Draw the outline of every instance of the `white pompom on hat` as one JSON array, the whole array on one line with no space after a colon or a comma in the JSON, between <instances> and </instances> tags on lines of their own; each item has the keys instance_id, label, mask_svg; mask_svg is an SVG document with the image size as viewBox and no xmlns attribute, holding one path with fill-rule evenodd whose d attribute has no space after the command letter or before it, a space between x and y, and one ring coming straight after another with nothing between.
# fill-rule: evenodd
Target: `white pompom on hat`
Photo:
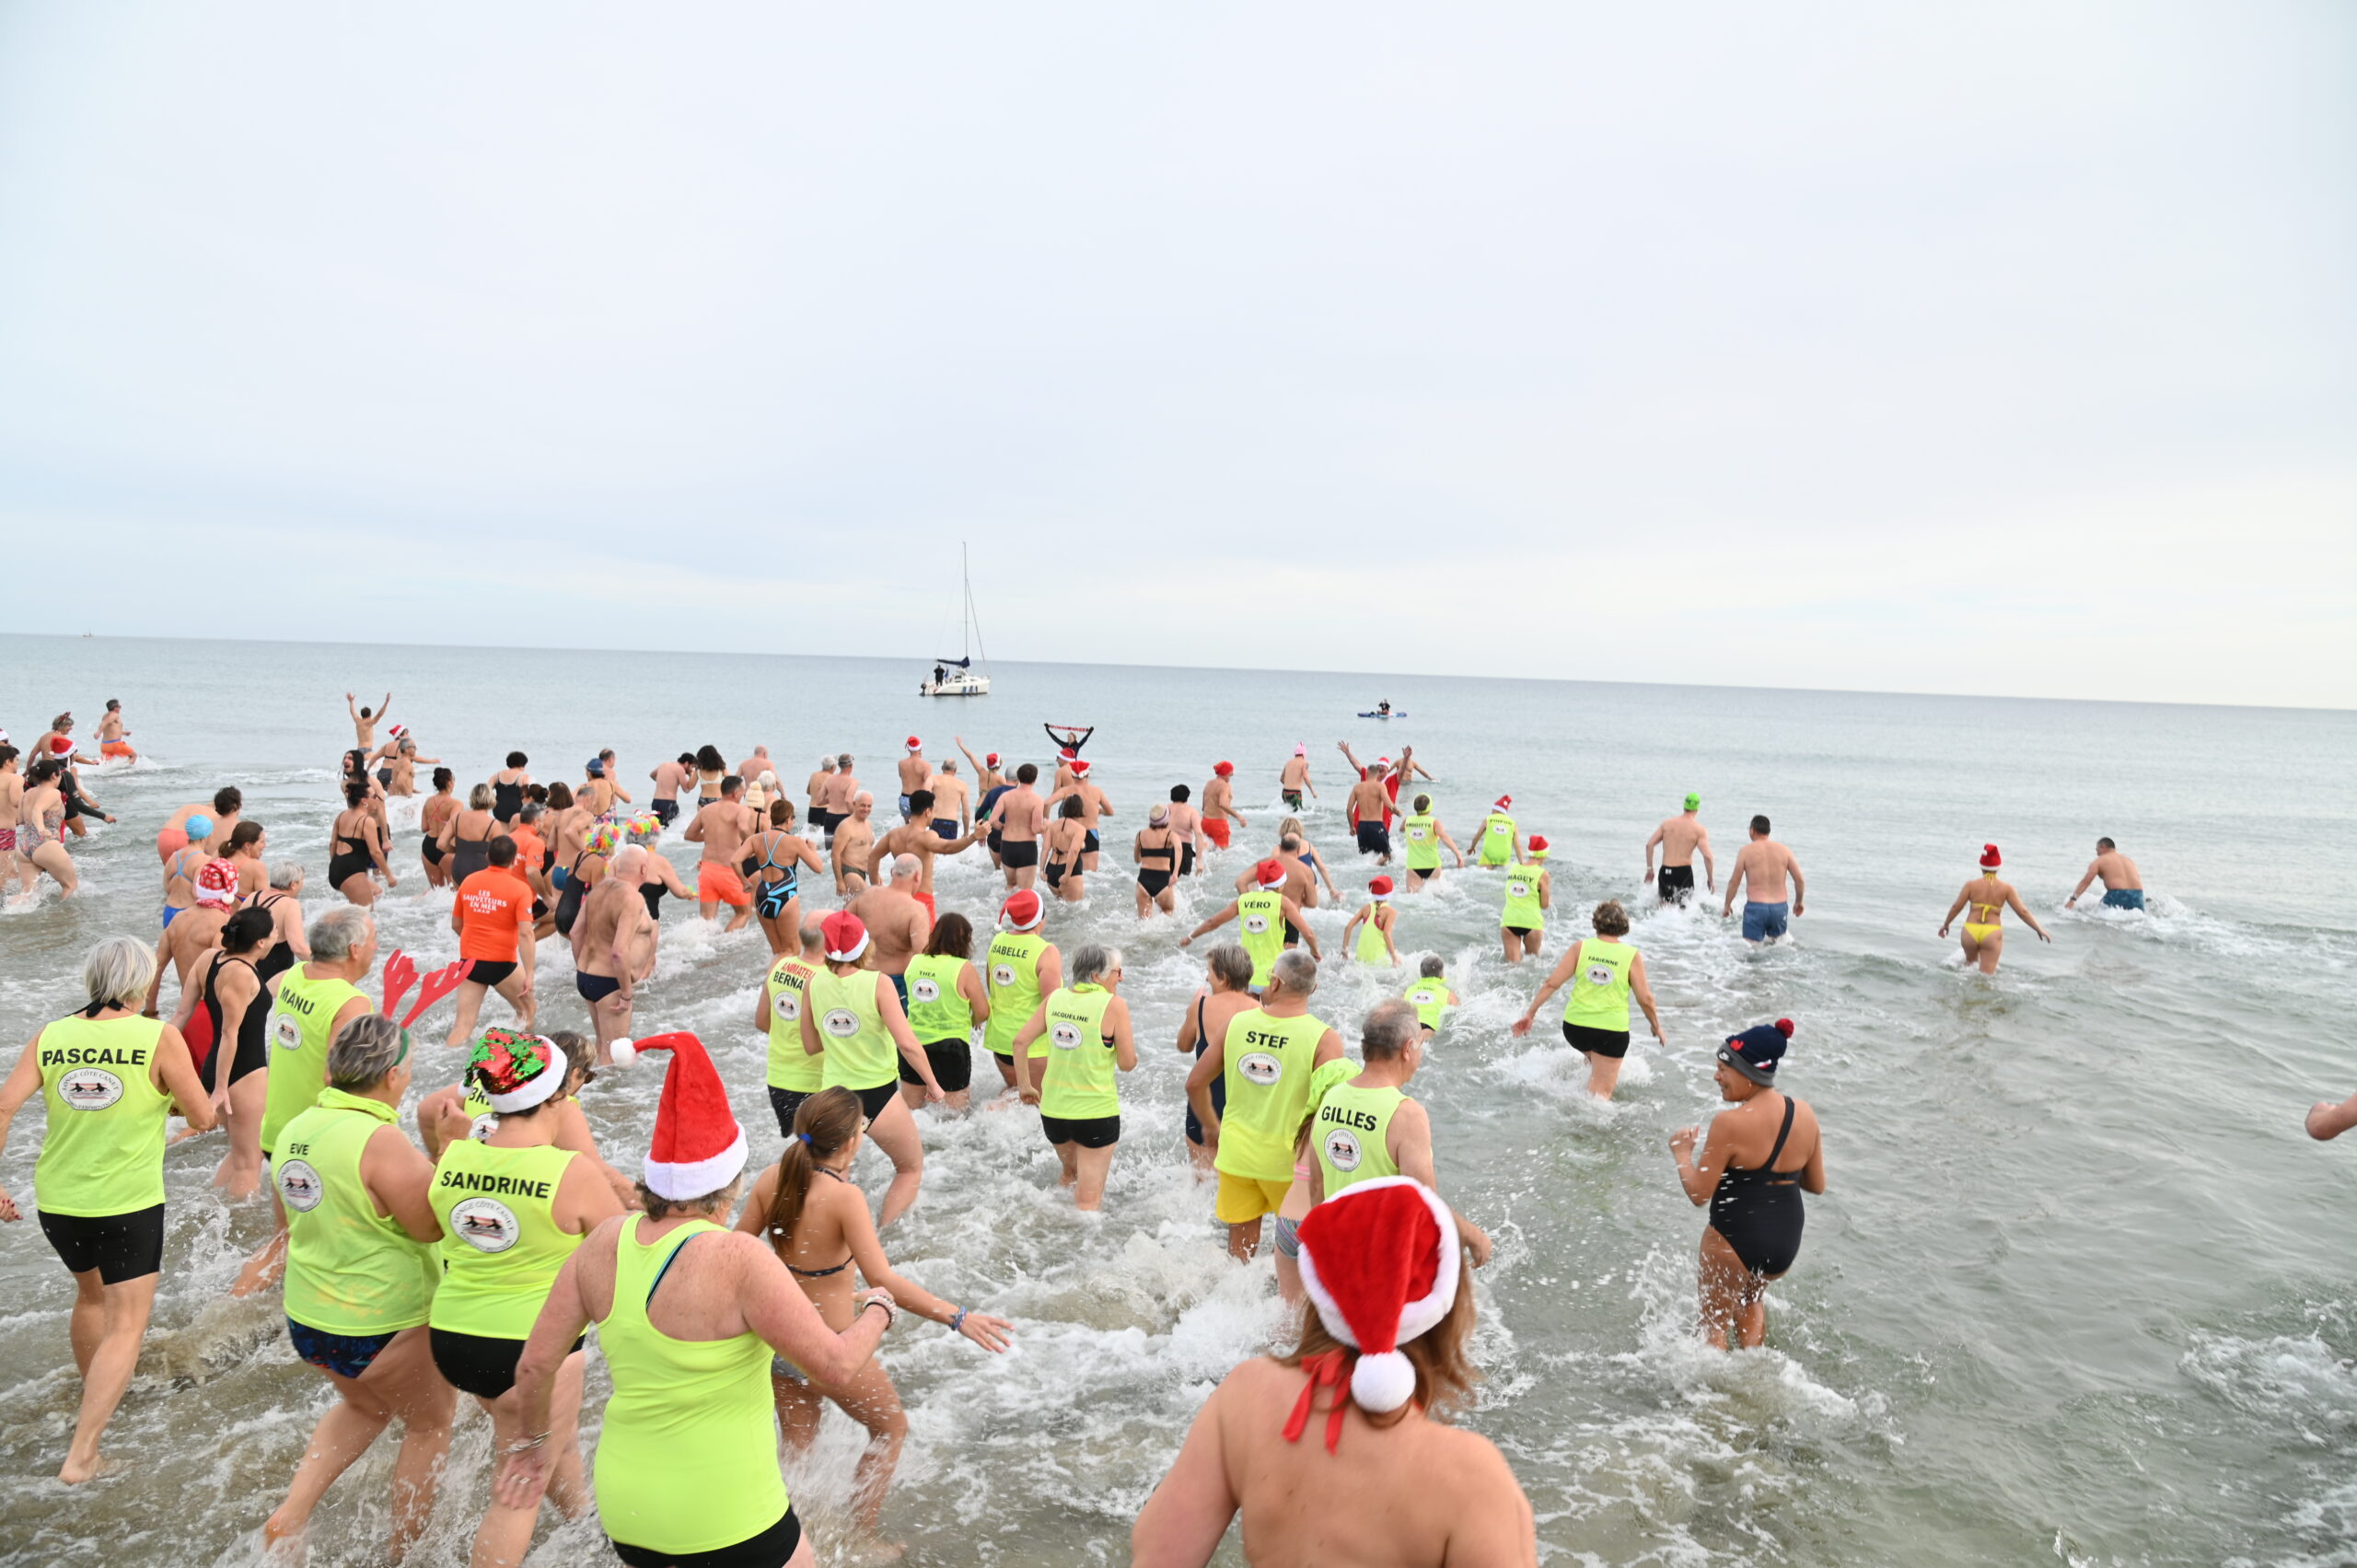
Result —
<instances>
[{"instance_id":1,"label":"white pompom on hat","mask_svg":"<svg viewBox=\"0 0 2357 1568\"><path fill-rule=\"evenodd\" d=\"M724 1189L742 1172L748 1161L748 1141L729 1105L726 1089L698 1035L678 1031L638 1040L630 1054L668 1051L672 1057L662 1088L650 1148L643 1167L644 1184L656 1195L674 1202L699 1198Z\"/></svg>"},{"instance_id":2,"label":"white pompom on hat","mask_svg":"<svg viewBox=\"0 0 2357 1568\"><path fill-rule=\"evenodd\" d=\"M1351 1398L1364 1410L1379 1415L1400 1408L1414 1396L1415 1367L1398 1348L1439 1325L1455 1303L1461 1264L1453 1215L1435 1192L1404 1175L1359 1182L1317 1206L1301 1223L1299 1264L1304 1285L1328 1333L1360 1353L1350 1376Z\"/></svg>"}]
</instances>

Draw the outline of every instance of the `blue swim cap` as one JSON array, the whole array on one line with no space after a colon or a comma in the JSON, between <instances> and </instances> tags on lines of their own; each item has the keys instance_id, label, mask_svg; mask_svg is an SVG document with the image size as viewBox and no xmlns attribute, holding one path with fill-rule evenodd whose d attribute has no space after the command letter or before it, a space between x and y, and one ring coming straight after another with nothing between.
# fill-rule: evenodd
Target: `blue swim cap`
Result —
<instances>
[{"instance_id":1,"label":"blue swim cap","mask_svg":"<svg viewBox=\"0 0 2357 1568\"><path fill-rule=\"evenodd\" d=\"M201 813L189 817L183 825L183 830L189 841L193 842L210 837L215 830L214 819Z\"/></svg>"},{"instance_id":2,"label":"blue swim cap","mask_svg":"<svg viewBox=\"0 0 2357 1568\"><path fill-rule=\"evenodd\" d=\"M602 760L598 758L592 758L586 764L586 771L588 775L594 777L602 777L604 772Z\"/></svg>"}]
</instances>

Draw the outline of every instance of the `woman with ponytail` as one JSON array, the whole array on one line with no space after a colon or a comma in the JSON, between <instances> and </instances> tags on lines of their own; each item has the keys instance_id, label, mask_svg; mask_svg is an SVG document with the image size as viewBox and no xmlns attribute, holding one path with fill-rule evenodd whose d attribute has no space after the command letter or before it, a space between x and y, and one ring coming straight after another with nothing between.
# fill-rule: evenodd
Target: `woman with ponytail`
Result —
<instances>
[{"instance_id":1,"label":"woman with ponytail","mask_svg":"<svg viewBox=\"0 0 2357 1568\"><path fill-rule=\"evenodd\" d=\"M1006 1320L945 1302L896 1273L880 1246L865 1197L848 1175L867 1127L857 1095L839 1086L819 1090L800 1105L782 1159L759 1176L736 1229L767 1239L831 1330L848 1329L856 1309L853 1267L868 1286L885 1288L899 1307L942 1325L993 1353L1005 1349L1013 1329ZM855 1507L864 1528L874 1534L908 1426L895 1387L880 1363L868 1359L850 1380L840 1384L819 1382L780 1357L772 1365L774 1399L786 1441L795 1450L807 1449L818 1432L824 1400L830 1400L867 1429L871 1440L858 1465Z\"/></svg>"}]
</instances>

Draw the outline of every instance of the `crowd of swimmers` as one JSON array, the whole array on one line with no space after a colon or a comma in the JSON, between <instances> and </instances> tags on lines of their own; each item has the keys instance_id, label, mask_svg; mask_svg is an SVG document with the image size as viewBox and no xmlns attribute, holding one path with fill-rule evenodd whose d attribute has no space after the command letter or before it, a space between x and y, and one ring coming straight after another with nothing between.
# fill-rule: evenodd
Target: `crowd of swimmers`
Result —
<instances>
[{"instance_id":1,"label":"crowd of swimmers","mask_svg":"<svg viewBox=\"0 0 2357 1568\"><path fill-rule=\"evenodd\" d=\"M214 1183L233 1200L268 1186L277 1224L234 1288L282 1292L291 1349L335 1390L263 1539L291 1560L330 1486L396 1422L389 1547L398 1557L427 1522L462 1394L490 1416L498 1466L471 1561L520 1562L545 1505L570 1518L594 1505L621 1562L749 1567L811 1561L780 1475L775 1435L806 1448L831 1402L869 1434L854 1483L858 1524L875 1538L908 1421L876 1350L903 1312L1000 1353L1015 1326L898 1274L879 1236L920 1200L925 1160L917 1116L969 1109L978 1046L999 1077L998 1109L1033 1109L1078 1208L1100 1208L1121 1133L1121 1078L1169 1024L1133 1013L1119 947L1053 942L1048 921L1097 874L1116 810L1070 734L1047 769L956 745L970 772L907 738L883 821L849 754L824 757L795 799L761 746L733 766L710 744L656 765L640 807L608 749L573 782L539 783L522 751L468 792L399 725L377 743L391 694L351 715L326 881L340 901L307 916L305 867L277 859L235 786L175 811L160 830L162 935L104 939L87 956L84 1007L38 1030L0 1087L0 1141L36 1095L47 1112L35 1173L40 1225L76 1283L69 1336L84 1394L60 1480L98 1474L100 1437L134 1369L162 1266L168 1119L225 1140ZM1545 836L1527 833L1502 794L1460 843L1439 819L1411 750L1361 765L1345 744L1350 828L1376 873L1341 935L1348 962L1415 973L1356 1023L1354 1042L1314 1012L1324 950L1306 912L1342 896L1296 815L1240 873L1217 864L1244 829L1229 762L1154 805L1129 846L1138 917L1170 913L1180 880L1205 877L1219 905L1179 945L1220 935L1174 1032L1186 1074L1186 1141L1235 1259L1270 1255L1283 1299L1306 1303L1290 1350L1239 1365L1203 1407L1132 1539L1138 1562L1202 1564L1240 1510L1255 1562L1536 1562L1531 1510L1494 1446L1437 1419L1470 1391L1471 1270L1490 1260L1491 1237L1440 1197L1433 1119L1409 1090L1458 999L1437 956L1406 956L1398 901L1469 865L1496 877L1504 959L1540 958L1555 893ZM1794 1025L1787 1018L1727 1036L1714 1051L1720 1113L1668 1140L1682 1190L1710 1212L1697 1267L1701 1331L1721 1347L1761 1344L1766 1286L1792 1268L1827 1165L1815 1111L1777 1086ZM785 1151L757 1171L717 1069L692 1033L635 1034L668 895L734 931L757 923L769 953L750 1022L769 1041L765 1088ZM1628 907L1602 900L1511 1027L1523 1036L1555 997L1593 1095L1612 1096L1637 1017L1666 1038ZM381 1009L362 988L380 957L370 905L395 884L389 808L428 766L419 854L428 886L449 889L458 956L400 1024L390 965ZM1720 904L1754 944L1782 939L1805 907L1800 864L1755 816ZM576 1098L596 1078L653 1051L668 1063L652 1138L634 1175L606 1160ZM0 818L54 833L79 788L66 714L23 779L0 742ZM1670 906L1719 888L1697 796L1646 842L1645 882ZM1959 896L1965 959L1994 971L2007 908L2044 937L1989 847ZM445 1041L469 1051L460 1085L423 1097L405 1129L416 1017L446 993L455 1001ZM981 845L1005 883L987 923L937 906L935 861ZM543 939L568 942L584 1028L547 1028L534 956ZM590 1323L613 1382L592 1468L576 1443ZM2099 879L2113 907L2142 907L2138 871L2106 838L2073 900ZM1287 812L1317 797L1304 746L1277 777ZM874 1214L853 1166L870 1140L892 1167ZM2318 1137L2357 1123L2356 1101L2310 1114ZM660 849L672 830L697 855L691 882Z\"/></svg>"}]
</instances>

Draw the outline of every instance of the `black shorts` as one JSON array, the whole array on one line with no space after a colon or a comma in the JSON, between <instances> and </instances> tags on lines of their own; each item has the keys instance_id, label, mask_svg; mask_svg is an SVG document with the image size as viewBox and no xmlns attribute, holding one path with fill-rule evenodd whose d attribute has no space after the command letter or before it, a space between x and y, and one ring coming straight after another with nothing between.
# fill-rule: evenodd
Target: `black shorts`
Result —
<instances>
[{"instance_id":1,"label":"black shorts","mask_svg":"<svg viewBox=\"0 0 2357 1568\"><path fill-rule=\"evenodd\" d=\"M966 1090L970 1087L972 1061L970 1041L963 1037L922 1042L936 1080L946 1094ZM900 1083L921 1087L924 1080L903 1057L900 1063Z\"/></svg>"},{"instance_id":2,"label":"black shorts","mask_svg":"<svg viewBox=\"0 0 2357 1568\"><path fill-rule=\"evenodd\" d=\"M851 1089L860 1100L864 1115L871 1123L889 1105L898 1098L900 1081L896 1078L884 1084L869 1087Z\"/></svg>"},{"instance_id":3,"label":"black shorts","mask_svg":"<svg viewBox=\"0 0 2357 1568\"><path fill-rule=\"evenodd\" d=\"M1003 842L1001 853L1004 866L1010 868L1022 868L1035 866L1039 864L1039 842L1035 840Z\"/></svg>"},{"instance_id":4,"label":"black shorts","mask_svg":"<svg viewBox=\"0 0 2357 1568\"><path fill-rule=\"evenodd\" d=\"M1191 842L1183 846L1178 875L1181 877L1191 876L1194 872L1197 861L1196 849Z\"/></svg>"},{"instance_id":5,"label":"black shorts","mask_svg":"<svg viewBox=\"0 0 2357 1568\"><path fill-rule=\"evenodd\" d=\"M784 1568L801 1544L802 1527L791 1506L777 1523L757 1536L727 1547L690 1553L667 1552L631 1545L608 1538L619 1560L630 1568Z\"/></svg>"},{"instance_id":6,"label":"black shorts","mask_svg":"<svg viewBox=\"0 0 2357 1568\"><path fill-rule=\"evenodd\" d=\"M813 807L807 814L809 824L820 832L831 835L834 829L843 819L836 814L823 809Z\"/></svg>"},{"instance_id":7,"label":"black shorts","mask_svg":"<svg viewBox=\"0 0 2357 1568\"><path fill-rule=\"evenodd\" d=\"M1289 920L1283 920L1283 946L1288 948L1297 947L1301 940L1301 931Z\"/></svg>"},{"instance_id":8,"label":"black shorts","mask_svg":"<svg viewBox=\"0 0 2357 1568\"><path fill-rule=\"evenodd\" d=\"M462 979L489 987L495 987L512 975L518 966L516 961L496 962L489 960L472 960Z\"/></svg>"},{"instance_id":9,"label":"black shorts","mask_svg":"<svg viewBox=\"0 0 2357 1568\"><path fill-rule=\"evenodd\" d=\"M1040 1120L1042 1129L1051 1144L1073 1144L1084 1148L1096 1149L1110 1147L1118 1142L1120 1131L1120 1115L1084 1119L1065 1119L1043 1115Z\"/></svg>"},{"instance_id":10,"label":"black shorts","mask_svg":"<svg viewBox=\"0 0 2357 1568\"><path fill-rule=\"evenodd\" d=\"M1541 927L1521 927L1506 925L1501 928L1511 935L1519 936L1527 936L1544 928Z\"/></svg>"},{"instance_id":11,"label":"black shorts","mask_svg":"<svg viewBox=\"0 0 2357 1568\"><path fill-rule=\"evenodd\" d=\"M621 982L619 978L575 971L575 989L582 999L593 1005L620 990Z\"/></svg>"},{"instance_id":12,"label":"black shorts","mask_svg":"<svg viewBox=\"0 0 2357 1568\"><path fill-rule=\"evenodd\" d=\"M1693 868L1690 864L1680 866L1663 866L1656 875L1660 901L1666 903L1683 904L1691 900L1694 889Z\"/></svg>"},{"instance_id":13,"label":"black shorts","mask_svg":"<svg viewBox=\"0 0 2357 1568\"><path fill-rule=\"evenodd\" d=\"M1626 1056L1631 1042L1631 1031L1625 1029L1615 1031L1566 1022L1562 1026L1563 1038L1570 1045L1590 1054L1618 1060Z\"/></svg>"},{"instance_id":14,"label":"black shorts","mask_svg":"<svg viewBox=\"0 0 2357 1568\"><path fill-rule=\"evenodd\" d=\"M1391 848L1387 828L1379 822L1362 821L1357 825L1356 835L1357 848L1360 853L1388 855Z\"/></svg>"},{"instance_id":15,"label":"black shorts","mask_svg":"<svg viewBox=\"0 0 2357 1568\"><path fill-rule=\"evenodd\" d=\"M794 1120L802 1103L811 1098L812 1091L799 1091L784 1089L772 1086L767 1086L767 1092L783 1136L789 1138L794 1136Z\"/></svg>"},{"instance_id":16,"label":"black shorts","mask_svg":"<svg viewBox=\"0 0 2357 1568\"><path fill-rule=\"evenodd\" d=\"M1101 842L1098 832L1095 830L1086 830L1085 835L1083 853L1086 854L1096 854L1101 852Z\"/></svg>"},{"instance_id":17,"label":"black shorts","mask_svg":"<svg viewBox=\"0 0 2357 1568\"><path fill-rule=\"evenodd\" d=\"M116 1284L159 1273L163 1246L165 1204L159 1203L139 1211L107 1216L76 1216L38 1212L41 1230L70 1272L79 1275L96 1270L103 1284Z\"/></svg>"},{"instance_id":18,"label":"black shorts","mask_svg":"<svg viewBox=\"0 0 2357 1568\"><path fill-rule=\"evenodd\" d=\"M986 846L994 857L1003 856L1004 843L1002 834L993 829L986 837Z\"/></svg>"},{"instance_id":19,"label":"black shorts","mask_svg":"<svg viewBox=\"0 0 2357 1568\"><path fill-rule=\"evenodd\" d=\"M515 1369L527 1342L519 1339L471 1335L438 1328L429 1328L429 1342L434 1362L446 1381L459 1391L485 1400L495 1400L513 1388ZM575 1353L582 1350L585 1340L577 1337L571 1349Z\"/></svg>"},{"instance_id":20,"label":"black shorts","mask_svg":"<svg viewBox=\"0 0 2357 1568\"><path fill-rule=\"evenodd\" d=\"M677 819L679 809L677 800L653 799L650 803L650 810L667 829Z\"/></svg>"}]
</instances>

